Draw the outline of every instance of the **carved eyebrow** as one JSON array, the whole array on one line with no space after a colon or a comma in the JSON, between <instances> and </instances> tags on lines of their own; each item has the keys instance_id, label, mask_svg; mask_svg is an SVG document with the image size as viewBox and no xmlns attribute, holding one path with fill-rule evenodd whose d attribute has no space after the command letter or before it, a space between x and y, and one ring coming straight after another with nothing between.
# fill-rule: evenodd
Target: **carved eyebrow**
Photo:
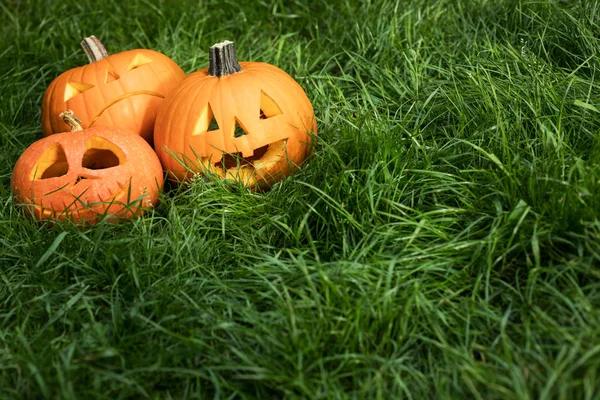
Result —
<instances>
[{"instance_id":1,"label":"carved eyebrow","mask_svg":"<svg viewBox=\"0 0 600 400\"><path fill-rule=\"evenodd\" d=\"M153 62L153 60L147 56L141 53L137 53L132 61L127 68L127 71L130 71L146 64Z\"/></svg>"},{"instance_id":2,"label":"carved eyebrow","mask_svg":"<svg viewBox=\"0 0 600 400\"><path fill-rule=\"evenodd\" d=\"M84 92L94 87L94 85L80 82L68 82L65 87L64 96L64 100L65 102L79 94Z\"/></svg>"},{"instance_id":3,"label":"carved eyebrow","mask_svg":"<svg viewBox=\"0 0 600 400\"><path fill-rule=\"evenodd\" d=\"M120 75L115 71L111 69L107 69L105 75L104 82L105 84L113 81L116 80L120 79Z\"/></svg>"}]
</instances>

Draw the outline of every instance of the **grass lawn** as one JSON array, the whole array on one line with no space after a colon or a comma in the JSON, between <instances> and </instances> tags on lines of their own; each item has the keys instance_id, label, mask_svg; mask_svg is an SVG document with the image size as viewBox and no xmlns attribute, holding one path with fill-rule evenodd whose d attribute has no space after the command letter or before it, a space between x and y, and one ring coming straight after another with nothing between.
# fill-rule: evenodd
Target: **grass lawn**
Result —
<instances>
[{"instance_id":1,"label":"grass lawn","mask_svg":"<svg viewBox=\"0 0 600 400\"><path fill-rule=\"evenodd\" d=\"M127 398L488 399L599 399L600 395L600 1L590 0L431 0L231 1L135 0L79 1L5 0L0 3L0 323L0 398L123 399ZM41 135L40 106L45 87L64 70L87 63L79 41L94 33L112 53L143 47L164 52L189 73L207 66L209 46L226 39L234 40L240 61L265 61L283 68L301 84L314 105L319 127L318 147L305 169L260 194L222 183L198 181L182 187L168 185L157 208L145 217L118 225L104 223L82 230L69 223L52 226L33 223L15 207L10 190L10 174L19 155Z\"/></svg>"}]
</instances>

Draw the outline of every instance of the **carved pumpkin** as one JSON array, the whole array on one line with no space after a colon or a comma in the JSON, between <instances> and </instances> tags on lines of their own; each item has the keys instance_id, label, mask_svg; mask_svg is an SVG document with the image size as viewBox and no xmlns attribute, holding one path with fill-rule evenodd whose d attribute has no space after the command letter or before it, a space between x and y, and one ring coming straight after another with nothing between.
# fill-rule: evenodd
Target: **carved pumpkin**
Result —
<instances>
[{"instance_id":1,"label":"carved pumpkin","mask_svg":"<svg viewBox=\"0 0 600 400\"><path fill-rule=\"evenodd\" d=\"M283 178L301 165L311 151L311 141L317 130L313 108L304 91L298 83L281 69L267 63L257 62L237 62L233 42L226 41L210 47L210 66L191 74L180 83L166 98L157 116L154 135L154 145L165 170L178 179L183 180L197 173L214 173L226 179L239 180L248 187L267 186Z\"/></svg>"},{"instance_id":2,"label":"carved pumpkin","mask_svg":"<svg viewBox=\"0 0 600 400\"><path fill-rule=\"evenodd\" d=\"M17 162L12 175L11 186L18 203L31 210L35 219L70 219L76 222L95 223L105 215L111 215L110 219L128 218L142 214L157 203L159 192L163 185L163 172L159 161L151 146L138 135L118 128L103 128L97 127L83 130L72 113L68 112L61 116L73 126L73 131L53 135L39 140L26 149Z\"/></svg>"},{"instance_id":3,"label":"carved pumpkin","mask_svg":"<svg viewBox=\"0 0 600 400\"><path fill-rule=\"evenodd\" d=\"M83 128L98 127L118 127L135 132L151 143L156 113L164 98L186 75L177 64L164 54L152 50L138 49L109 55L100 41L92 35L81 42L82 46L89 60L89 64L66 71L57 77L46 90L42 103L42 129L45 136L69 130L68 126L59 116L62 110L71 109L80 120Z\"/></svg>"}]
</instances>

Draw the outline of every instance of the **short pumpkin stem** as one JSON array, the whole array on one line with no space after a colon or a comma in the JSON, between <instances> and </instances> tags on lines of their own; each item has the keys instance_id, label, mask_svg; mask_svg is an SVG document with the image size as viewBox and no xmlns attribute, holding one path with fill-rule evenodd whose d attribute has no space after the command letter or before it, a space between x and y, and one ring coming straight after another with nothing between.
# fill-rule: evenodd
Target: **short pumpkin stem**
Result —
<instances>
[{"instance_id":1,"label":"short pumpkin stem","mask_svg":"<svg viewBox=\"0 0 600 400\"><path fill-rule=\"evenodd\" d=\"M226 40L222 42L215 44L210 48L209 60L209 68L208 75L211 76L220 77L234 74L243 70L242 69L236 57L234 42Z\"/></svg>"},{"instance_id":2,"label":"short pumpkin stem","mask_svg":"<svg viewBox=\"0 0 600 400\"><path fill-rule=\"evenodd\" d=\"M71 131L74 132L83 130L82 126L81 125L81 120L78 119L70 109L66 111L59 114L59 117L63 119L63 121L71 127Z\"/></svg>"},{"instance_id":3,"label":"short pumpkin stem","mask_svg":"<svg viewBox=\"0 0 600 400\"><path fill-rule=\"evenodd\" d=\"M108 52L100 41L93 35L92 35L82 40L81 45L84 51L87 56L90 63L96 62L108 56Z\"/></svg>"}]
</instances>

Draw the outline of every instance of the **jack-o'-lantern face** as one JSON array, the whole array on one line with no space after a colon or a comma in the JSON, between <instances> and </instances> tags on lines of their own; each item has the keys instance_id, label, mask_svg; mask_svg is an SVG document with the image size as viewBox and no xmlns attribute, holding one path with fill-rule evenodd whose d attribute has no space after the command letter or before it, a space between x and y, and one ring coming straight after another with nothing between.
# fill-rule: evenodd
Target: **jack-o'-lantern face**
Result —
<instances>
[{"instance_id":1,"label":"jack-o'-lantern face","mask_svg":"<svg viewBox=\"0 0 600 400\"><path fill-rule=\"evenodd\" d=\"M274 66L265 63L251 62L237 63L239 69L223 74L211 74L210 67L190 75L168 95L157 117L154 138L155 147L164 168L181 180L196 172L213 172L225 178L238 180L249 186L270 184L282 178L303 162L310 152L311 135L316 133L316 124L312 107L302 88L285 72ZM227 51L228 41L217 52L212 50L211 56L217 57L225 51L233 52L232 48ZM223 62L212 58L210 64Z\"/></svg>"},{"instance_id":2,"label":"jack-o'-lantern face","mask_svg":"<svg viewBox=\"0 0 600 400\"><path fill-rule=\"evenodd\" d=\"M94 223L105 215L111 215L121 218L129 218L142 213L156 204L163 182L162 169L159 161L151 147L139 135L113 128L92 128L83 131L67 132L47 137L32 144L22 155L17 162L12 175L11 186L19 204L29 208L37 219L69 219L78 222Z\"/></svg>"},{"instance_id":3,"label":"jack-o'-lantern face","mask_svg":"<svg viewBox=\"0 0 600 400\"><path fill-rule=\"evenodd\" d=\"M128 51L108 56L101 43L91 36L82 42L90 60L90 64L64 72L51 83L46 92L42 104L42 127L45 136L59 132L63 132L70 129L59 116L60 112L70 108L81 121L82 128L99 127L111 127L115 126L135 132L151 142L153 129L157 111L168 92L185 77L185 73L170 58L156 51L141 49Z\"/></svg>"}]
</instances>

